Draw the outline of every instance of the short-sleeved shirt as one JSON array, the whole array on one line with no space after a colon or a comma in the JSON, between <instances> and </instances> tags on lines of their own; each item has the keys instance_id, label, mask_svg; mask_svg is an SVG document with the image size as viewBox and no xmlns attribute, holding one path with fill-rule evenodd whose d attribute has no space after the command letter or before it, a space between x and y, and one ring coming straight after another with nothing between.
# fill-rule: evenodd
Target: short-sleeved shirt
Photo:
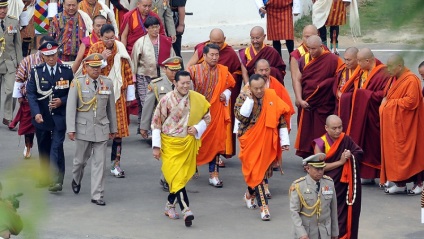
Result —
<instances>
[{"instance_id":1,"label":"short-sleeved shirt","mask_svg":"<svg viewBox=\"0 0 424 239\"><path fill-rule=\"evenodd\" d=\"M188 0L171 0L171 7L183 7L186 5L186 1Z\"/></svg>"}]
</instances>

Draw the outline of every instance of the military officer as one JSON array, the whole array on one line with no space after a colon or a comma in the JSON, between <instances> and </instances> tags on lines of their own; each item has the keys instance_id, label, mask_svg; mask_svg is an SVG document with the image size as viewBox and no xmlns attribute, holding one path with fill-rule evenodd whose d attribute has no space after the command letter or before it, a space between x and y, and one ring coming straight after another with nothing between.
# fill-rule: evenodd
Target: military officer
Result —
<instances>
[{"instance_id":1,"label":"military officer","mask_svg":"<svg viewBox=\"0 0 424 239\"><path fill-rule=\"evenodd\" d=\"M76 142L76 150L73 165L73 171L72 189L75 194L79 193L84 170L88 159L92 157L91 178L91 202L102 207L106 204L104 200L104 187L106 164L106 160L107 140L114 138L117 131L116 114L114 94L112 81L108 78L100 75L100 67L104 58L97 52L86 57L83 61L87 74L79 77L73 80L69 93L67 105L67 116L66 120L68 136L71 140Z\"/></svg>"},{"instance_id":2,"label":"military officer","mask_svg":"<svg viewBox=\"0 0 424 239\"><path fill-rule=\"evenodd\" d=\"M12 98L12 92L15 79L15 73L18 66L22 59L22 51L19 21L16 16L11 16L7 15L8 7L8 0L0 0L0 92L5 92L5 98L3 104L4 111L3 124L8 125L11 121L16 100ZM1 94L0 95L0 103L1 101Z\"/></svg>"},{"instance_id":3,"label":"military officer","mask_svg":"<svg viewBox=\"0 0 424 239\"><path fill-rule=\"evenodd\" d=\"M291 216L294 226L294 238L299 239L337 239L339 233L338 228L337 199L333 181L330 177L324 175L325 160L325 154L321 153L311 156L303 160L306 169L308 173L306 176L294 181L289 191Z\"/></svg>"},{"instance_id":4,"label":"military officer","mask_svg":"<svg viewBox=\"0 0 424 239\"><path fill-rule=\"evenodd\" d=\"M143 138L147 139L149 136L148 132L151 128L152 118L153 113L160 99L164 96L169 92L173 90L173 83L175 79L176 72L182 69L183 58L175 56L167 59L162 63L165 67L165 75L159 78L152 80L148 86L148 91L146 95L145 101L141 117L140 126L140 133ZM164 178L162 174L160 180L160 185L162 186L164 191L168 191L169 187Z\"/></svg>"},{"instance_id":5,"label":"military officer","mask_svg":"<svg viewBox=\"0 0 424 239\"><path fill-rule=\"evenodd\" d=\"M54 192L61 191L64 178L65 168L63 144L65 138L66 126L66 121L65 117L66 111L66 105L70 83L73 78L73 73L70 66L58 63L58 43L46 41L39 48L44 62L32 68L27 85L27 96L31 112L32 122L36 129L36 134L42 169L48 169L50 163L50 169L53 173L53 181L48 190ZM39 184L44 184L48 182L48 178L44 178Z\"/></svg>"}]
</instances>

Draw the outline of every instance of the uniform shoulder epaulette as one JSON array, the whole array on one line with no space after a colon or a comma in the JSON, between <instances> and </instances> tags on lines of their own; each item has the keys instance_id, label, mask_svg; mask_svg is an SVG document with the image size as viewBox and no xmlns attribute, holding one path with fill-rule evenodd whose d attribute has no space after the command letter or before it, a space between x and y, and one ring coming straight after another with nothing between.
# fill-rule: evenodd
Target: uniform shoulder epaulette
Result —
<instances>
[{"instance_id":1,"label":"uniform shoulder epaulette","mask_svg":"<svg viewBox=\"0 0 424 239\"><path fill-rule=\"evenodd\" d=\"M72 69L70 65L66 64L60 64L59 66L63 68L70 69Z\"/></svg>"},{"instance_id":2,"label":"uniform shoulder epaulette","mask_svg":"<svg viewBox=\"0 0 424 239\"><path fill-rule=\"evenodd\" d=\"M39 63L41 64L38 64L32 67L35 68L40 68L44 66L44 63Z\"/></svg>"},{"instance_id":3,"label":"uniform shoulder epaulette","mask_svg":"<svg viewBox=\"0 0 424 239\"><path fill-rule=\"evenodd\" d=\"M298 179L293 182L293 184L295 184L305 180L306 178L307 177L302 177Z\"/></svg>"},{"instance_id":4,"label":"uniform shoulder epaulette","mask_svg":"<svg viewBox=\"0 0 424 239\"><path fill-rule=\"evenodd\" d=\"M156 83L162 80L164 78L160 77L158 78L157 78L151 81L151 83Z\"/></svg>"},{"instance_id":5,"label":"uniform shoulder epaulette","mask_svg":"<svg viewBox=\"0 0 424 239\"><path fill-rule=\"evenodd\" d=\"M330 177L326 175L323 175L323 178L328 180L332 181L334 180Z\"/></svg>"},{"instance_id":6,"label":"uniform shoulder epaulette","mask_svg":"<svg viewBox=\"0 0 424 239\"><path fill-rule=\"evenodd\" d=\"M14 16L10 15L7 16L12 19L18 20L18 18Z\"/></svg>"}]
</instances>

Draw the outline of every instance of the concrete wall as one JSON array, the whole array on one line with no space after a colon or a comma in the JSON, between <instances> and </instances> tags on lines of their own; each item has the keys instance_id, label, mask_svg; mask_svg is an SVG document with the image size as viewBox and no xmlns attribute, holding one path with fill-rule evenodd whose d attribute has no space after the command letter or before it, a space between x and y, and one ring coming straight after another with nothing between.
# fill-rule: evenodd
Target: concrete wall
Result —
<instances>
[{"instance_id":1,"label":"concrete wall","mask_svg":"<svg viewBox=\"0 0 424 239\"><path fill-rule=\"evenodd\" d=\"M223 29L229 43L236 46L242 43L246 43L250 42L249 30L254 26L259 25L265 28L266 26L266 20L260 18L257 8L253 0L214 0L210 1L202 0L187 0L186 12L193 12L193 16L186 16L185 22L186 28L183 38L183 45L188 46L192 46L200 42L207 40L211 29L215 28L219 28ZM303 13L309 13L312 2L311 0L301 0ZM300 17L299 16L294 18L295 20Z\"/></svg>"}]
</instances>

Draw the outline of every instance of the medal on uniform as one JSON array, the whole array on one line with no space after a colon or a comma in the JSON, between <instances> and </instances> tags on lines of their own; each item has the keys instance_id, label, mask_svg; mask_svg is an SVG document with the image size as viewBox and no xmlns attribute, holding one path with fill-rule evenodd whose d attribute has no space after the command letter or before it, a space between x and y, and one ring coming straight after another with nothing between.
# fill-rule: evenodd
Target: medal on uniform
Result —
<instances>
[{"instance_id":1,"label":"medal on uniform","mask_svg":"<svg viewBox=\"0 0 424 239\"><path fill-rule=\"evenodd\" d=\"M164 91L164 87L162 85L160 89L162 90L160 91Z\"/></svg>"},{"instance_id":2,"label":"medal on uniform","mask_svg":"<svg viewBox=\"0 0 424 239\"><path fill-rule=\"evenodd\" d=\"M327 185L324 187L322 187L322 194L325 195L331 195L333 194L333 190Z\"/></svg>"},{"instance_id":3,"label":"medal on uniform","mask_svg":"<svg viewBox=\"0 0 424 239\"><path fill-rule=\"evenodd\" d=\"M7 29L7 33L11 35L12 34L13 34L17 33L17 29L15 29L11 24Z\"/></svg>"},{"instance_id":4,"label":"medal on uniform","mask_svg":"<svg viewBox=\"0 0 424 239\"><path fill-rule=\"evenodd\" d=\"M109 95L111 94L111 90L110 92L109 87L105 86L101 86L99 90L99 94L102 95Z\"/></svg>"}]
</instances>

